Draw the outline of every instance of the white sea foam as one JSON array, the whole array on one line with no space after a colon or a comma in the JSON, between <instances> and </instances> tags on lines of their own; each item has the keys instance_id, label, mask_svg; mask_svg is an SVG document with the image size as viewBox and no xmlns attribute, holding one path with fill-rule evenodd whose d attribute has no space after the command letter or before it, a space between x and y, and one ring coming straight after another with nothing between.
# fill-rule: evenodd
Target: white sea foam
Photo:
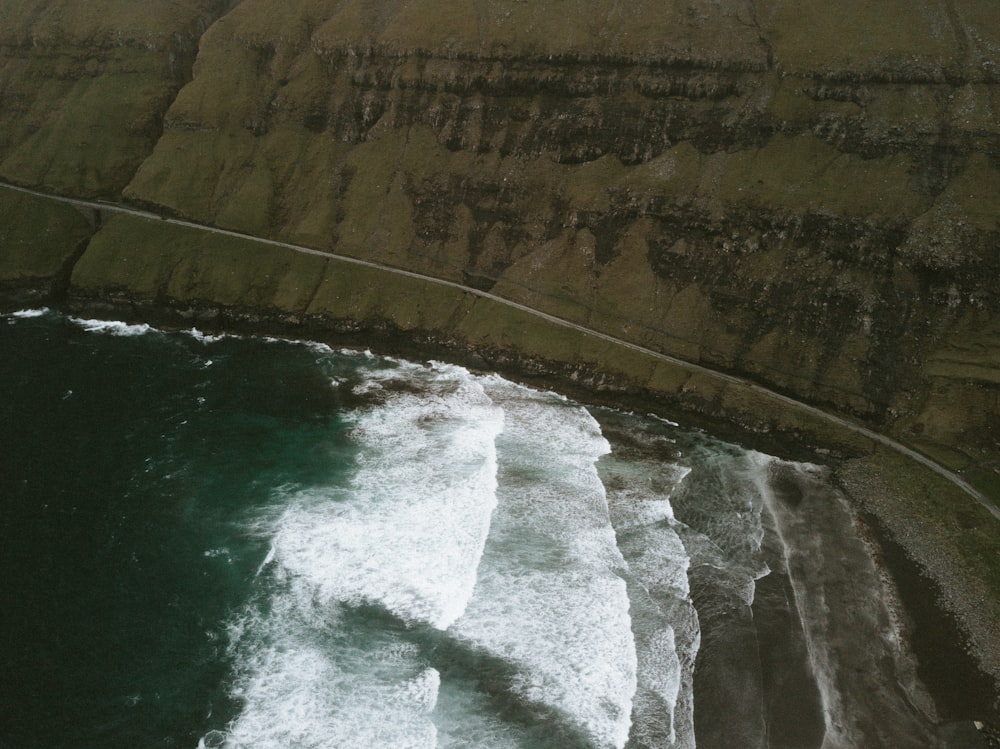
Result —
<instances>
[{"instance_id":1,"label":"white sea foam","mask_svg":"<svg viewBox=\"0 0 1000 749\"><path fill-rule=\"evenodd\" d=\"M422 663L415 648L387 634L373 639L338 620L336 610L316 602L305 582L281 574L277 592L266 607L250 609L231 634L239 675L233 694L245 704L240 715L223 731L216 729L203 738L202 744L230 749L283 749L290 746L314 749L340 747L400 747L406 749L433 749L437 744L436 729L431 718L440 681L438 672Z\"/></svg>"},{"instance_id":2,"label":"white sea foam","mask_svg":"<svg viewBox=\"0 0 1000 749\"><path fill-rule=\"evenodd\" d=\"M225 749L288 747L392 747L430 749L439 745L433 716L442 679L397 626L381 627L343 605L374 604L408 623L444 628L463 612L472 590L495 503L496 467L495 437L503 427L503 414L487 397L477 379L459 367L374 363L373 381L386 397L355 415L352 433L360 448L356 473L345 486L280 490L282 509L249 525L248 531L269 534L271 545L256 574L260 585L271 587L270 597L231 623L230 634L237 670L232 693L245 704L242 713L223 731ZM218 731L205 739L217 742Z\"/></svg>"},{"instance_id":3,"label":"white sea foam","mask_svg":"<svg viewBox=\"0 0 1000 749\"><path fill-rule=\"evenodd\" d=\"M322 597L354 604L371 603L380 605L407 622L423 622L443 630L462 613L471 594L496 499L496 458L494 440L504 424L501 410L493 406L478 382L463 369L441 365L407 374L411 379L422 372L426 393L389 392L386 403L358 416L352 434L362 446L357 472L349 488L333 500L325 489L306 491L291 499L274 538L276 560L295 574L311 580Z\"/></svg>"},{"instance_id":4,"label":"white sea foam","mask_svg":"<svg viewBox=\"0 0 1000 749\"><path fill-rule=\"evenodd\" d=\"M88 319L69 317L70 321L88 332L99 333L121 337L140 336L157 330L146 323L136 324L130 324L120 321Z\"/></svg>"},{"instance_id":5,"label":"white sea foam","mask_svg":"<svg viewBox=\"0 0 1000 749\"><path fill-rule=\"evenodd\" d=\"M189 330L185 332L196 340L203 343L213 343L230 338L238 338L240 337L233 334L224 333L218 334L208 334L201 332L197 327L193 327Z\"/></svg>"},{"instance_id":6,"label":"white sea foam","mask_svg":"<svg viewBox=\"0 0 1000 749\"><path fill-rule=\"evenodd\" d=\"M291 339L280 337L269 336L262 338L265 342L272 343L282 343L300 345L310 349L316 353L324 355L334 353L334 349L324 343L302 339Z\"/></svg>"},{"instance_id":7,"label":"white sea foam","mask_svg":"<svg viewBox=\"0 0 1000 749\"><path fill-rule=\"evenodd\" d=\"M6 314L3 316L18 319L29 319L43 316L50 312L49 308L28 309L17 310Z\"/></svg>"},{"instance_id":8,"label":"white sea foam","mask_svg":"<svg viewBox=\"0 0 1000 749\"><path fill-rule=\"evenodd\" d=\"M487 392L505 411L505 430L498 440L498 454L501 464L499 501L475 591L464 616L449 630L457 638L508 662L514 670L512 689L522 700L550 710L573 730L586 734L597 747L622 747L627 740L635 678L636 661L625 583L619 574L625 566L610 525L603 487L593 464L609 447L594 419L584 410L556 397L527 390L497 378L487 378Z\"/></svg>"},{"instance_id":9,"label":"white sea foam","mask_svg":"<svg viewBox=\"0 0 1000 749\"><path fill-rule=\"evenodd\" d=\"M687 467L634 456L620 462L613 454L601 460L601 474L607 484L610 515L619 539L620 548L628 564L637 655L637 689L633 712L632 738L642 746L694 749L693 706L693 680L694 662L700 643L698 619L689 595L688 571L690 558L675 528L678 524L670 500L670 493L682 483L691 470Z\"/></svg>"},{"instance_id":10,"label":"white sea foam","mask_svg":"<svg viewBox=\"0 0 1000 749\"><path fill-rule=\"evenodd\" d=\"M262 342L269 343L287 344L303 346L323 355L334 353L334 349L328 345L320 342L303 339L288 338L275 336L263 336L255 339ZM207 344L227 340L245 340L247 336L232 332L206 333L195 326L183 332L198 341ZM344 353L356 354L356 352L346 352Z\"/></svg>"}]
</instances>

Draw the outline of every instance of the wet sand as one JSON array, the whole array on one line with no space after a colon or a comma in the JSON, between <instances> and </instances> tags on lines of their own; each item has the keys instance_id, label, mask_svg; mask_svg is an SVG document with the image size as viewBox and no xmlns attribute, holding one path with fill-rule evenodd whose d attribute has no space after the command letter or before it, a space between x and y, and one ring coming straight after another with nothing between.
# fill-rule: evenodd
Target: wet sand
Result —
<instances>
[{"instance_id":1,"label":"wet sand","mask_svg":"<svg viewBox=\"0 0 1000 749\"><path fill-rule=\"evenodd\" d=\"M871 542L862 537L857 519L845 497L831 485L829 471L798 463L774 461L768 465L762 520L765 532L762 549L771 572L757 581L753 603L749 607L736 601L696 600L703 631L703 645L695 675L696 733L700 749L737 746L782 749L814 747L925 748L946 746L939 728L941 721L932 698L917 676L918 666L905 634L906 624L890 577L878 566Z\"/></svg>"},{"instance_id":2,"label":"wet sand","mask_svg":"<svg viewBox=\"0 0 1000 749\"><path fill-rule=\"evenodd\" d=\"M874 517L869 515L863 518L874 535L881 550L881 559L892 578L907 616L909 643L918 662L917 673L930 692L942 721L996 720L994 700L995 683L981 668L971 653L970 639L959 625L955 615L943 608L940 585L924 573L899 544L892 540Z\"/></svg>"},{"instance_id":3,"label":"wet sand","mask_svg":"<svg viewBox=\"0 0 1000 749\"><path fill-rule=\"evenodd\" d=\"M916 664L916 674L932 701L939 738L944 747L1000 747L1000 631L1000 626L989 597L984 598L963 574L948 549L919 518L907 511L907 499L897 494L872 462L860 459L848 462L836 471L835 480L848 497L857 518L860 534L867 537L876 561L891 586L890 592L899 607L903 636Z\"/></svg>"}]
</instances>

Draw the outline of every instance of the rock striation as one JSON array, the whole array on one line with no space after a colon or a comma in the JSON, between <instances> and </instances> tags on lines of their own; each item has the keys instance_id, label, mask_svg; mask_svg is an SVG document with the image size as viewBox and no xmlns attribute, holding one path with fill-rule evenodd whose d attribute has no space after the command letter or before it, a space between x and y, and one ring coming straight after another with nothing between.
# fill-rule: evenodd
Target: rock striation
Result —
<instances>
[{"instance_id":1,"label":"rock striation","mask_svg":"<svg viewBox=\"0 0 1000 749\"><path fill-rule=\"evenodd\" d=\"M466 284L682 358L742 376L863 421L990 481L1000 428L1000 253L999 11L974 0L840 4L770 1L587 2L561 0L541 6L516 0L403 1L297 0L288 3L154 2L138 7L108 1L96 12L70 0L44 5L26 0L6 4L2 24L0 178L75 195L119 197L193 220L372 260Z\"/></svg>"},{"instance_id":2,"label":"rock striation","mask_svg":"<svg viewBox=\"0 0 1000 749\"><path fill-rule=\"evenodd\" d=\"M890 8L873 17L862 2L835 11L816 3L565 4L541 9L519 2L366 4L310 1L274 9L262 2L242 2L204 35L193 78L166 112L163 135L124 191L125 197L197 220L364 257L469 284L670 353L739 374L868 421L911 440L958 446L968 456L991 445L997 432L1000 346L997 298L1000 134L995 121L998 36L989 13L973 2ZM911 21L896 25L894 9Z\"/></svg>"},{"instance_id":3,"label":"rock striation","mask_svg":"<svg viewBox=\"0 0 1000 749\"><path fill-rule=\"evenodd\" d=\"M0 6L0 176L9 181L82 197L116 198L161 134L163 115L182 86L189 81L199 37L227 5L221 0L177 0L137 3L114 0L83 2L76 0L12 0Z\"/></svg>"}]
</instances>

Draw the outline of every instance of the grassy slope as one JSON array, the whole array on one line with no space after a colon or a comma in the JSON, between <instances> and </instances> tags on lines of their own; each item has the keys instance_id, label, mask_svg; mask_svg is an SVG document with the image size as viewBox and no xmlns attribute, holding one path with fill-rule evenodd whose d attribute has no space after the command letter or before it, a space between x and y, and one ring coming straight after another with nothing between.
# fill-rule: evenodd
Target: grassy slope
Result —
<instances>
[{"instance_id":1,"label":"grassy slope","mask_svg":"<svg viewBox=\"0 0 1000 749\"><path fill-rule=\"evenodd\" d=\"M975 381L965 395L974 406L948 421L938 415L960 401L933 399L936 389L915 369L891 398L884 393L893 375L878 376L887 345L870 335L871 317L913 315L904 301L872 307L873 298L927 297L919 274L973 264L947 243L953 227L967 224L984 236L997 229L988 187L979 199L965 187L1000 179L995 165L979 159L948 166L950 182L937 194L923 183L924 165L907 145L945 129L974 140L992 129L993 85L975 82L957 89L934 81L969 72L970 47L955 44L960 28L942 6L901 25L886 22L904 6L875 13L859 2L855 14L834 12L819 3L710 4L598 5L581 14L567 1L562 14L515 2L384 5L299 0L279 13L266 3L251 0L238 6L204 36L193 82L182 90L166 117L164 135L126 190L126 196L166 206L198 220L374 259L461 282L469 271L498 279L498 293L679 355L755 375L768 383L847 411L879 419L898 434L967 445L948 459L959 467L992 428L979 406L991 384L967 367L953 379ZM783 72L742 80L738 95L696 111L729 127L759 118L779 123L778 132L757 145L706 151L683 139L644 163L627 167L612 155L583 164L557 164L550 152L501 154L500 140L533 139L532 127L557 129L560 118L592 116L572 95L565 115L537 124L553 104L542 79L511 90L495 103L511 113L511 121L494 136L483 129L490 101L476 92L518 73L511 59L542 54L581 57L612 53L622 60L760 70L771 53ZM789 237L773 237L763 253L753 233L689 248L720 268L729 261L749 283L669 277L651 267L643 247L662 241L663 225L640 218L615 238L610 266L596 260L597 237L577 217L613 213L626 201L670 206L716 222L758 212L789 223ZM830 256L819 240L800 248L795 223L802 214L859 225L914 227L893 271L873 267L880 259ZM967 335L960 319L922 320L931 337L896 346L895 361L917 360ZM837 79L868 75L927 78L927 85L874 84L851 94L817 94L811 77L817 72ZM823 320L806 295L791 312L785 278L870 313ZM835 128L851 128L888 149L882 156L846 149ZM731 300L756 296L745 310L720 310L720 293ZM466 55L496 55L493 68L470 67ZM622 71L607 86L651 86ZM494 196L464 198L454 180ZM382 69L365 60L373 48L385 55ZM439 200L431 227L420 210ZM401 54L430 49L441 58ZM572 82L586 100L586 78ZM707 72L690 73L702 86Z\"/></svg>"},{"instance_id":2,"label":"grassy slope","mask_svg":"<svg viewBox=\"0 0 1000 749\"><path fill-rule=\"evenodd\" d=\"M85 3L63 0L43 4L26 0L11 0L0 5L0 155L0 178L78 196L116 196L159 137L162 115L189 74L196 30L214 14L213 1L157 0L139 3L122 0L97 0Z\"/></svg>"},{"instance_id":3,"label":"grassy slope","mask_svg":"<svg viewBox=\"0 0 1000 749\"><path fill-rule=\"evenodd\" d=\"M52 278L61 272L80 244L92 235L93 229L87 218L77 209L25 194L2 190L0 194L0 282L23 283Z\"/></svg>"}]
</instances>

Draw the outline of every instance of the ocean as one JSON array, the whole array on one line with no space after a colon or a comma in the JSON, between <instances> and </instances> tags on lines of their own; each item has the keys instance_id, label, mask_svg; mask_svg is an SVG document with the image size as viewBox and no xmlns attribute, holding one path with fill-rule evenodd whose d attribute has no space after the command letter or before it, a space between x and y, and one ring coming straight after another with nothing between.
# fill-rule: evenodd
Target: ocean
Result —
<instances>
[{"instance_id":1,"label":"ocean","mask_svg":"<svg viewBox=\"0 0 1000 749\"><path fill-rule=\"evenodd\" d=\"M824 467L771 457L652 416L594 407L444 362L414 362L307 342L207 334L68 317L52 310L26 310L0 317L0 592L1 747L423 748L931 746L934 710L916 676L891 586Z\"/></svg>"}]
</instances>

